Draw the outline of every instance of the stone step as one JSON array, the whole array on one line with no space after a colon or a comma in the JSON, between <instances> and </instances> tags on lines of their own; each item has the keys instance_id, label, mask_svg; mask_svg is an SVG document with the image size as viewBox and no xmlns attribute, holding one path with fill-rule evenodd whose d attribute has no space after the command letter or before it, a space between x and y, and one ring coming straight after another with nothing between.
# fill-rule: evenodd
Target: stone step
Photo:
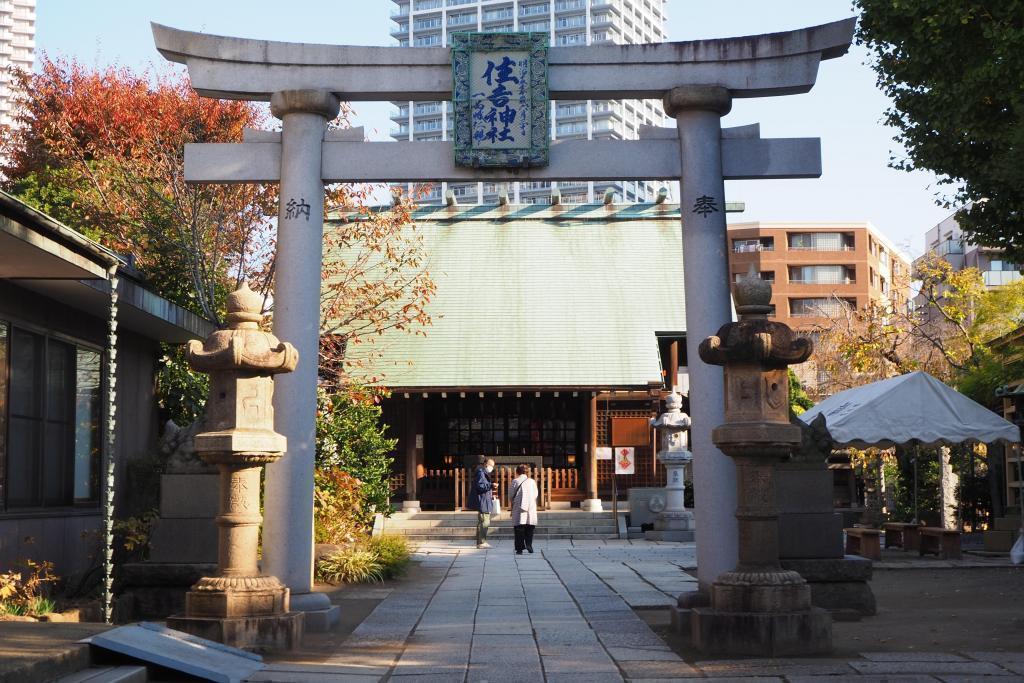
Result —
<instances>
[{"instance_id":1,"label":"stone step","mask_svg":"<svg viewBox=\"0 0 1024 683\"><path fill-rule=\"evenodd\" d=\"M545 540L613 540L619 537L615 534L535 534L534 537L536 541ZM410 541L426 542L450 540L472 540L476 534L446 537L442 536L423 536L416 534L411 535L406 535L405 538ZM500 534L488 533L488 540L512 540L513 534Z\"/></svg>"},{"instance_id":2,"label":"stone step","mask_svg":"<svg viewBox=\"0 0 1024 683\"><path fill-rule=\"evenodd\" d=\"M417 520L426 520L475 519L477 513L473 511L454 512L450 511L438 511L434 512L421 512L417 513L395 512L388 519ZM610 512L557 511L538 511L538 518L546 520L608 519L613 519L613 514ZM508 510L503 510L503 514L508 514Z\"/></svg>"},{"instance_id":3,"label":"stone step","mask_svg":"<svg viewBox=\"0 0 1024 683\"><path fill-rule=\"evenodd\" d=\"M385 521L385 528L423 528L446 527L475 527L477 522L475 515L471 518L416 520L391 518ZM538 518L538 526L554 528L571 528L604 525L614 526L614 522L611 518L603 519L587 519L571 520ZM514 526L513 522L507 515L503 515L501 519L491 519L491 526Z\"/></svg>"},{"instance_id":4,"label":"stone step","mask_svg":"<svg viewBox=\"0 0 1024 683\"><path fill-rule=\"evenodd\" d=\"M148 679L147 669L143 666L125 665L126 666L94 667L76 672L57 679L55 683L146 683Z\"/></svg>"},{"instance_id":5,"label":"stone step","mask_svg":"<svg viewBox=\"0 0 1024 683\"><path fill-rule=\"evenodd\" d=\"M405 536L444 537L466 537L475 535L476 528L475 527L441 527L419 528L385 528L384 532ZM614 526L605 525L599 526L564 528L554 528L538 527L535 531L535 535L567 534L576 536L597 535L617 535L617 531ZM512 526L496 527L491 525L489 534L511 535L515 532Z\"/></svg>"}]
</instances>

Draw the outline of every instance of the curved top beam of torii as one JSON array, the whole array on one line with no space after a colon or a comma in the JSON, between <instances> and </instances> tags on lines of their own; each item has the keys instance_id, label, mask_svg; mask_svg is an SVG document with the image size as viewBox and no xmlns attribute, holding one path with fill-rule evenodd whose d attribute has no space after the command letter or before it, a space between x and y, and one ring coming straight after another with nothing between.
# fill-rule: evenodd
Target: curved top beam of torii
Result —
<instances>
[{"instance_id":1,"label":"curved top beam of torii","mask_svg":"<svg viewBox=\"0 0 1024 683\"><path fill-rule=\"evenodd\" d=\"M814 86L820 61L844 55L850 47L856 19L848 19L793 31L732 38L655 44L554 47L549 49L550 98L555 100L660 98L674 87L707 84L724 86L737 98L790 95L809 91ZM344 101L450 100L452 90L450 49L441 47L369 47L295 43L217 36L176 29L153 23L152 28L157 49L166 59L187 65L193 88L203 96L233 99L267 101L275 91L306 88L332 91Z\"/></svg>"}]
</instances>

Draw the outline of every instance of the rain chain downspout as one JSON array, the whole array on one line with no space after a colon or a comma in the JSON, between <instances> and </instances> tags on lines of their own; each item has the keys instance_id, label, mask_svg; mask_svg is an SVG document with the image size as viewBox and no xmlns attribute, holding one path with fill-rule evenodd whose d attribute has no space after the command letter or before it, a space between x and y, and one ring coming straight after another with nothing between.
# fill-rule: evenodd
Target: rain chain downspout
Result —
<instances>
[{"instance_id":1,"label":"rain chain downspout","mask_svg":"<svg viewBox=\"0 0 1024 683\"><path fill-rule=\"evenodd\" d=\"M103 602L104 622L108 624L112 623L113 595L113 527L114 517L116 416L117 340L118 287L117 267L116 263L108 268L108 280L110 284L110 299L108 321L106 384L107 390L106 423L106 467L103 516L104 544L103 582L104 590Z\"/></svg>"}]
</instances>

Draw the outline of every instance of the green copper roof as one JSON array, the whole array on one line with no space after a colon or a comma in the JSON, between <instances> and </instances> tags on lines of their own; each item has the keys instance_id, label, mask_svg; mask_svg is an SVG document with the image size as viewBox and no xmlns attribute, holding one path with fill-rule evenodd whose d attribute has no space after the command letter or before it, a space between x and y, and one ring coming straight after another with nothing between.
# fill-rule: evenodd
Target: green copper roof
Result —
<instances>
[{"instance_id":1,"label":"green copper roof","mask_svg":"<svg viewBox=\"0 0 1024 683\"><path fill-rule=\"evenodd\" d=\"M428 268L438 287L428 309L434 320L422 336L396 331L386 333L374 345L384 356L372 368L384 376L383 383L395 390L482 388L642 388L662 380L656 333L679 333L685 330L681 235L678 207L666 205L542 207L428 207L415 214L429 254Z\"/></svg>"}]
</instances>

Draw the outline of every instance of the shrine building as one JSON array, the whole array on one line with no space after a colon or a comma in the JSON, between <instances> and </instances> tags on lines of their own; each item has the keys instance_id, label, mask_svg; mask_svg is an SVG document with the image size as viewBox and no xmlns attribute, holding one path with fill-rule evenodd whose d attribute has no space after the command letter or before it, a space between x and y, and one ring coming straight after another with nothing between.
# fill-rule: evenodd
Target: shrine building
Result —
<instances>
[{"instance_id":1,"label":"shrine building","mask_svg":"<svg viewBox=\"0 0 1024 683\"><path fill-rule=\"evenodd\" d=\"M656 415L665 392L675 386L686 387L685 314L679 205L633 204L426 206L413 215L423 237L428 269L437 287L427 309L433 320L423 335L391 330L375 341L372 367L392 393L382 404L389 436L398 439L394 468L395 501L418 500L423 508L457 508L455 471L468 471L483 454L501 466L525 463L544 468L551 481L551 500L574 505L597 498L611 500L614 461L594 459L596 447L634 447L635 475L620 475L616 487L621 498L631 486L664 486L664 468L656 463L654 437L647 421Z\"/></svg>"}]
</instances>

